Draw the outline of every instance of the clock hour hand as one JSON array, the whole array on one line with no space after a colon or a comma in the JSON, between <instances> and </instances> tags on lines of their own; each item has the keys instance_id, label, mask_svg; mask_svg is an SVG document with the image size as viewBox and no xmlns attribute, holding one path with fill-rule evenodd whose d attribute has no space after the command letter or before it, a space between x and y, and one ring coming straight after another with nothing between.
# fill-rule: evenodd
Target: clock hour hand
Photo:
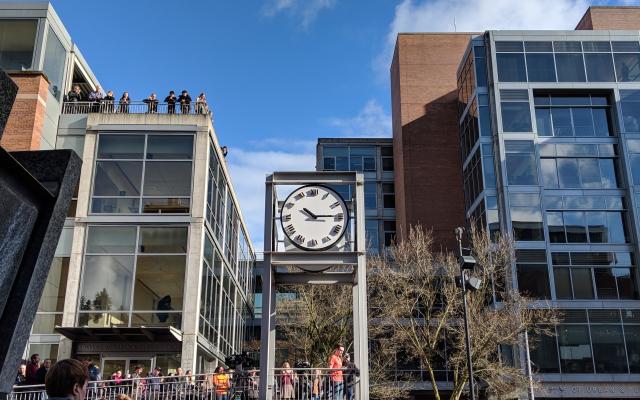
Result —
<instances>
[{"instance_id":1,"label":"clock hour hand","mask_svg":"<svg viewBox=\"0 0 640 400\"><path fill-rule=\"evenodd\" d=\"M313 218L316 219L319 218L309 210L307 208L303 208L304 213L305 212Z\"/></svg>"}]
</instances>

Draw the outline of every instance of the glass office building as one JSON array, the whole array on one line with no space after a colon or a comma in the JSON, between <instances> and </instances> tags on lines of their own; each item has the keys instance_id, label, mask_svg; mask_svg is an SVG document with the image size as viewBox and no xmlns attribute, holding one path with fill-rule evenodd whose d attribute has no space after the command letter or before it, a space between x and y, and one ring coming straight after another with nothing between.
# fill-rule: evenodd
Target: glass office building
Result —
<instances>
[{"instance_id":1,"label":"glass office building","mask_svg":"<svg viewBox=\"0 0 640 400\"><path fill-rule=\"evenodd\" d=\"M396 232L394 167L392 139L354 138L318 138L316 154L316 171L357 171L363 173L365 182L364 190L365 194L365 205L367 245L369 253L378 253L395 240ZM337 191L345 198L351 198L350 187L336 187Z\"/></svg>"},{"instance_id":2,"label":"glass office building","mask_svg":"<svg viewBox=\"0 0 640 400\"><path fill-rule=\"evenodd\" d=\"M555 327L556 337L533 338L539 344L530 352L534 371L544 384L537 397L589 397L607 392L609 398L633 396L634 385L640 378L640 304L638 290L638 195L640 178L640 44L637 31L542 31L530 32L490 31L472 38L458 70L459 129L462 159L466 217L477 222L490 232L512 234L517 246L512 285L534 299L548 301L562 312L561 323Z\"/></svg>"},{"instance_id":3,"label":"glass office building","mask_svg":"<svg viewBox=\"0 0 640 400\"><path fill-rule=\"evenodd\" d=\"M252 277L255 258L230 180L225 160L216 138L209 114L181 114L105 112L81 112L70 107L60 118L59 137L76 136L77 149L83 156L83 165L72 223L69 256L59 269L66 269L64 308L54 331L63 335L58 357L89 357L101 363L104 375L108 376L118 368L131 371L135 365L143 365L147 371L157 365L170 372L181 365L185 370L210 371L228 355L240 353L244 348L248 320L253 314Z\"/></svg>"}]
</instances>

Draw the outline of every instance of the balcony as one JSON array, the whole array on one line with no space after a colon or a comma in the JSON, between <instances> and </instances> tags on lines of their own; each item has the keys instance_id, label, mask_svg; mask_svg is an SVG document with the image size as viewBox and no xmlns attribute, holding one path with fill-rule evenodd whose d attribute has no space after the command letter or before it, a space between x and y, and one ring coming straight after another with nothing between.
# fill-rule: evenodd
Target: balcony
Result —
<instances>
[{"instance_id":1,"label":"balcony","mask_svg":"<svg viewBox=\"0 0 640 400\"><path fill-rule=\"evenodd\" d=\"M91 113L112 114L142 114L197 115L211 115L212 113L206 104L198 103L193 103L189 105L171 104L159 102L132 102L128 104L120 104L117 102L109 102L104 101L100 102L64 102L62 110L62 114L87 114Z\"/></svg>"}]
</instances>

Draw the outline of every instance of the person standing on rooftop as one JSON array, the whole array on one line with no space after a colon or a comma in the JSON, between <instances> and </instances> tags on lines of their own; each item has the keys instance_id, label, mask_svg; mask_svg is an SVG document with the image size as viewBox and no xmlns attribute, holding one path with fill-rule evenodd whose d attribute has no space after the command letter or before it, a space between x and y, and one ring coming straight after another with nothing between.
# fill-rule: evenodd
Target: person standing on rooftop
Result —
<instances>
[{"instance_id":1,"label":"person standing on rooftop","mask_svg":"<svg viewBox=\"0 0 640 400\"><path fill-rule=\"evenodd\" d=\"M168 113L171 114L175 114L175 107L177 100L177 96L176 98L175 93L172 89L164 100L164 102L168 104Z\"/></svg>"},{"instance_id":2,"label":"person standing on rooftop","mask_svg":"<svg viewBox=\"0 0 640 400\"><path fill-rule=\"evenodd\" d=\"M187 91L188 90L183 90L181 94L178 99L180 103L181 107L181 113L185 114L189 114L190 112L190 105L192 100L190 96Z\"/></svg>"}]
</instances>

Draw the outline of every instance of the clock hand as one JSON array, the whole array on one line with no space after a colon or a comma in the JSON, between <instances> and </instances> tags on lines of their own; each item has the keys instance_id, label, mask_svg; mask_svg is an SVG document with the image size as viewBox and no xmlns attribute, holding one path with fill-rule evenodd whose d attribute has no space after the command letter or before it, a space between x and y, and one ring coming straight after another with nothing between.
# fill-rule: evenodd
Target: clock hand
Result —
<instances>
[{"instance_id":1,"label":"clock hand","mask_svg":"<svg viewBox=\"0 0 640 400\"><path fill-rule=\"evenodd\" d=\"M306 208L303 208L304 211L309 214L312 218L317 219L318 216L317 216L311 212L311 211Z\"/></svg>"}]
</instances>

